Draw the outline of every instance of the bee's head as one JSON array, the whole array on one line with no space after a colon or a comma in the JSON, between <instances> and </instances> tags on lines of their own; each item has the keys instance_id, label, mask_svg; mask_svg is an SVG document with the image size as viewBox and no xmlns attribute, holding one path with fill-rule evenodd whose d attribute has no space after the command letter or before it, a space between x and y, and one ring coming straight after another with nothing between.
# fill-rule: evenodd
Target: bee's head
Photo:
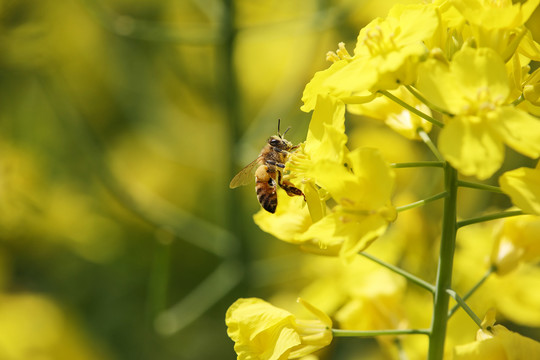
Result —
<instances>
[{"instance_id":1,"label":"bee's head","mask_svg":"<svg viewBox=\"0 0 540 360\"><path fill-rule=\"evenodd\" d=\"M284 150L288 150L292 148L292 143L285 139L284 135L289 131L290 127L286 129L286 130L282 135L280 132L280 119L278 119L278 131L277 135L271 136L268 140L268 144L269 144L273 147L275 147Z\"/></svg>"},{"instance_id":2,"label":"bee's head","mask_svg":"<svg viewBox=\"0 0 540 360\"><path fill-rule=\"evenodd\" d=\"M285 139L279 134L277 135L271 136L268 140L268 144L279 149L286 150L288 150L292 147L292 143Z\"/></svg>"}]
</instances>

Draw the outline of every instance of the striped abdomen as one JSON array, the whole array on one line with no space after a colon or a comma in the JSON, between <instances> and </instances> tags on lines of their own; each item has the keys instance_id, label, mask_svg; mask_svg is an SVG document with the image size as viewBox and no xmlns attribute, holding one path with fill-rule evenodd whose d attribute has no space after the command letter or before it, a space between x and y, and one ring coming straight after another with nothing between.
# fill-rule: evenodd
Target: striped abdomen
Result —
<instances>
[{"instance_id":1,"label":"striped abdomen","mask_svg":"<svg viewBox=\"0 0 540 360\"><path fill-rule=\"evenodd\" d=\"M255 187L257 195L258 200L262 207L267 211L271 213L275 213L277 205L277 185L275 181L271 175L275 175L276 174L265 165L261 165L257 170L255 175L256 177L256 183Z\"/></svg>"}]
</instances>

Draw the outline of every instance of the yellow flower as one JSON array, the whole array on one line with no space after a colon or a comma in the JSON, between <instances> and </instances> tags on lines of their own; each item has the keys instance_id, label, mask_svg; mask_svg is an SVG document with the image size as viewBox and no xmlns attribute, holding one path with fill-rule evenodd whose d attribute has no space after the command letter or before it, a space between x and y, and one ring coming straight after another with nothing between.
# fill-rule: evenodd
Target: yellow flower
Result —
<instances>
[{"instance_id":1,"label":"yellow flower","mask_svg":"<svg viewBox=\"0 0 540 360\"><path fill-rule=\"evenodd\" d=\"M522 261L533 261L540 258L540 243L537 238L540 233L540 217L529 215L505 219L495 235L495 245L491 257L491 263L496 266L498 275L504 275L515 269Z\"/></svg>"},{"instance_id":2,"label":"yellow flower","mask_svg":"<svg viewBox=\"0 0 540 360\"><path fill-rule=\"evenodd\" d=\"M536 264L520 260L520 265L511 272L491 275L477 291L467 302L471 308L480 311L493 307L507 319L517 324L533 327L540 326L540 273L540 269ZM453 280L454 288L461 293L468 291L486 272L491 265L490 252L494 245L494 240L499 232L497 224L503 222L499 220L481 224L477 224L461 228L458 234L458 241L460 245L457 250L455 258L455 268ZM509 269L512 262L508 261L508 265L502 264L502 270ZM528 236L533 238L537 231ZM534 230L535 226L531 225L530 230ZM519 242L519 238L512 241ZM520 235L516 231L514 235Z\"/></svg>"},{"instance_id":3,"label":"yellow flower","mask_svg":"<svg viewBox=\"0 0 540 360\"><path fill-rule=\"evenodd\" d=\"M454 347L454 360L482 360L486 359L495 360L519 360L540 359L540 343L509 330L505 327L501 325L495 325L495 311L488 311L482 323L482 329L478 330L475 342L468 344Z\"/></svg>"},{"instance_id":4,"label":"yellow flower","mask_svg":"<svg viewBox=\"0 0 540 360\"><path fill-rule=\"evenodd\" d=\"M464 175L475 176L479 179L486 179L499 169L504 159L504 144L525 155L534 158L540 156L540 121L525 112L507 104L510 88L504 63L497 53L488 48L474 49L467 47L457 52L449 65L432 59L422 64L419 73L418 87L425 97L434 104L455 116L447 118L447 123L441 131L439 139L439 149L448 161Z\"/></svg>"},{"instance_id":5,"label":"yellow flower","mask_svg":"<svg viewBox=\"0 0 540 360\"><path fill-rule=\"evenodd\" d=\"M317 94L328 94L351 102L350 96L363 95L359 98L354 99L353 103L365 103L374 97L369 94L381 89L395 89L401 84L411 84L416 78L416 67L423 58L427 57L428 51L423 41L432 37L439 24L438 17L434 7L423 5L395 5L386 19L377 18L361 30L358 36L354 56L350 56L342 45L337 54L328 56L335 63L328 69L316 74L312 80L306 87L302 99L304 103L302 111L310 111L315 107Z\"/></svg>"},{"instance_id":6,"label":"yellow flower","mask_svg":"<svg viewBox=\"0 0 540 360\"><path fill-rule=\"evenodd\" d=\"M394 174L377 150L359 148L349 153L346 157L347 167L330 161L321 161L315 164L308 172L318 185L326 191L336 204L330 213L310 227L300 238L320 247L340 245L340 256L347 260L351 260L358 252L366 248L385 231L388 224L396 219L396 211L390 200L394 185Z\"/></svg>"},{"instance_id":7,"label":"yellow flower","mask_svg":"<svg viewBox=\"0 0 540 360\"><path fill-rule=\"evenodd\" d=\"M302 188L306 196L308 208L302 207L302 202L298 199L288 199L283 195L278 194L278 207L274 215L261 211L253 217L255 222L264 230L283 240L301 245L305 250L333 255L339 254L348 261L384 232L389 222L395 220L396 212L390 201L394 185L394 174L377 150L371 149L358 149L349 153L345 145L347 140L344 123L344 106L342 102L328 96L319 96L309 129L306 141L297 152L293 153L285 168L286 175Z\"/></svg>"},{"instance_id":8,"label":"yellow flower","mask_svg":"<svg viewBox=\"0 0 540 360\"><path fill-rule=\"evenodd\" d=\"M452 3L464 17L470 26L470 32L477 47L488 47L494 50L501 55L505 62L512 56L526 32L522 25L526 22L538 5L539 0L530 0L526 2L514 2L510 0L453 0Z\"/></svg>"},{"instance_id":9,"label":"yellow flower","mask_svg":"<svg viewBox=\"0 0 540 360\"><path fill-rule=\"evenodd\" d=\"M520 168L506 172L498 179L502 190L511 197L513 203L527 213L538 215L540 215L540 162L535 169L525 168Z\"/></svg>"},{"instance_id":10,"label":"yellow flower","mask_svg":"<svg viewBox=\"0 0 540 360\"><path fill-rule=\"evenodd\" d=\"M298 319L292 314L285 310L278 308L263 300L256 298L241 298L231 305L226 314L227 333L235 343L234 348L240 360L279 360L300 358L329 345L332 340L332 323L329 317L321 311L302 299L297 300L318 319L316 320L304 320Z\"/></svg>"}]
</instances>

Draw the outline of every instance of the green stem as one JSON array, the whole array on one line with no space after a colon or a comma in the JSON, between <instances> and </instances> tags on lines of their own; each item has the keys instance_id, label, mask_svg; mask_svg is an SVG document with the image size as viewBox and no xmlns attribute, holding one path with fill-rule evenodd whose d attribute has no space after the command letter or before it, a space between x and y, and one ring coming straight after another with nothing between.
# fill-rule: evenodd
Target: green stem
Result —
<instances>
[{"instance_id":1,"label":"green stem","mask_svg":"<svg viewBox=\"0 0 540 360\"><path fill-rule=\"evenodd\" d=\"M361 330L350 330L332 329L333 337L374 337L384 335L413 335L418 334L427 335L431 334L429 329L401 329L379 330L369 330L365 331Z\"/></svg>"},{"instance_id":2,"label":"green stem","mask_svg":"<svg viewBox=\"0 0 540 360\"><path fill-rule=\"evenodd\" d=\"M448 196L448 192L447 191L443 191L443 192L437 194L422 200L417 201L409 204L397 207L396 208L397 212L401 212L404 211L421 206L422 206L428 203Z\"/></svg>"},{"instance_id":3,"label":"green stem","mask_svg":"<svg viewBox=\"0 0 540 360\"><path fill-rule=\"evenodd\" d=\"M445 190L448 195L444 201L441 242L440 247L438 267L432 319L431 330L428 353L428 360L439 360L443 358L448 316L449 294L445 291L451 288L452 272L457 228L456 223L457 197L457 171L448 164L445 168Z\"/></svg>"},{"instance_id":4,"label":"green stem","mask_svg":"<svg viewBox=\"0 0 540 360\"><path fill-rule=\"evenodd\" d=\"M451 117L455 115L443 109L429 101L425 98L413 87L409 85L406 85L407 90L414 96L419 100L426 105L431 109L436 111L440 113Z\"/></svg>"},{"instance_id":5,"label":"green stem","mask_svg":"<svg viewBox=\"0 0 540 360\"><path fill-rule=\"evenodd\" d=\"M379 94L380 93L403 107L409 111L426 120L439 127L444 127L444 124L441 122L422 112L403 101L389 92L385 90L379 90Z\"/></svg>"},{"instance_id":6,"label":"green stem","mask_svg":"<svg viewBox=\"0 0 540 360\"><path fill-rule=\"evenodd\" d=\"M424 167L439 167L443 168L445 166L445 162L439 161L419 161L417 162L413 162L395 163L391 163L390 166L392 168L405 168Z\"/></svg>"},{"instance_id":7,"label":"green stem","mask_svg":"<svg viewBox=\"0 0 540 360\"><path fill-rule=\"evenodd\" d=\"M423 141L428 147L432 152L434 154L438 161L443 162L444 162L444 158L443 157L439 152L437 148L429 136L424 130L420 129L417 132Z\"/></svg>"},{"instance_id":8,"label":"green stem","mask_svg":"<svg viewBox=\"0 0 540 360\"><path fill-rule=\"evenodd\" d=\"M511 106L515 106L514 107L518 105L525 100L524 96L522 93L516 100L512 102Z\"/></svg>"},{"instance_id":9,"label":"green stem","mask_svg":"<svg viewBox=\"0 0 540 360\"><path fill-rule=\"evenodd\" d=\"M499 188L501 187L494 186L478 183L470 182L466 181L458 180L458 186L463 187L476 189L489 191L497 193L505 193Z\"/></svg>"},{"instance_id":10,"label":"green stem","mask_svg":"<svg viewBox=\"0 0 540 360\"><path fill-rule=\"evenodd\" d=\"M476 291L489 277L492 273L496 271L496 267L495 266L491 266L481 279L463 296L463 300L465 301L476 292ZM456 304L449 312L448 314L448 318L449 318L460 308L460 304Z\"/></svg>"},{"instance_id":11,"label":"green stem","mask_svg":"<svg viewBox=\"0 0 540 360\"><path fill-rule=\"evenodd\" d=\"M369 254L364 252L360 252L359 254L371 260L392 271L404 277L413 283L433 293L435 291L435 287L431 284L409 273L402 269L391 264L385 262Z\"/></svg>"},{"instance_id":12,"label":"green stem","mask_svg":"<svg viewBox=\"0 0 540 360\"><path fill-rule=\"evenodd\" d=\"M456 300L460 307L462 307L471 318L478 326L480 328L482 328L482 324L481 326L482 321L472 310L467 304L455 291L451 289L447 289L446 292Z\"/></svg>"},{"instance_id":13,"label":"green stem","mask_svg":"<svg viewBox=\"0 0 540 360\"><path fill-rule=\"evenodd\" d=\"M469 225L477 223L483 222L509 217L521 215L524 215L524 212L521 210L515 210L513 211L509 211L492 214L482 216L465 220L460 221L457 223L457 227L460 228Z\"/></svg>"}]
</instances>

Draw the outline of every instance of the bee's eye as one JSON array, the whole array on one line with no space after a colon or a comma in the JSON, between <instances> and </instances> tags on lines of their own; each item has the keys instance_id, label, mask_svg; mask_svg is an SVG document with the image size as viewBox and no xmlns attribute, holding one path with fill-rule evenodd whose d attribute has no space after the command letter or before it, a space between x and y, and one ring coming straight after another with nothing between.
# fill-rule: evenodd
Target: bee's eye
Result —
<instances>
[{"instance_id":1,"label":"bee's eye","mask_svg":"<svg viewBox=\"0 0 540 360\"><path fill-rule=\"evenodd\" d=\"M277 139L271 139L269 142L270 145L273 146L278 146L280 143L281 142Z\"/></svg>"}]
</instances>

